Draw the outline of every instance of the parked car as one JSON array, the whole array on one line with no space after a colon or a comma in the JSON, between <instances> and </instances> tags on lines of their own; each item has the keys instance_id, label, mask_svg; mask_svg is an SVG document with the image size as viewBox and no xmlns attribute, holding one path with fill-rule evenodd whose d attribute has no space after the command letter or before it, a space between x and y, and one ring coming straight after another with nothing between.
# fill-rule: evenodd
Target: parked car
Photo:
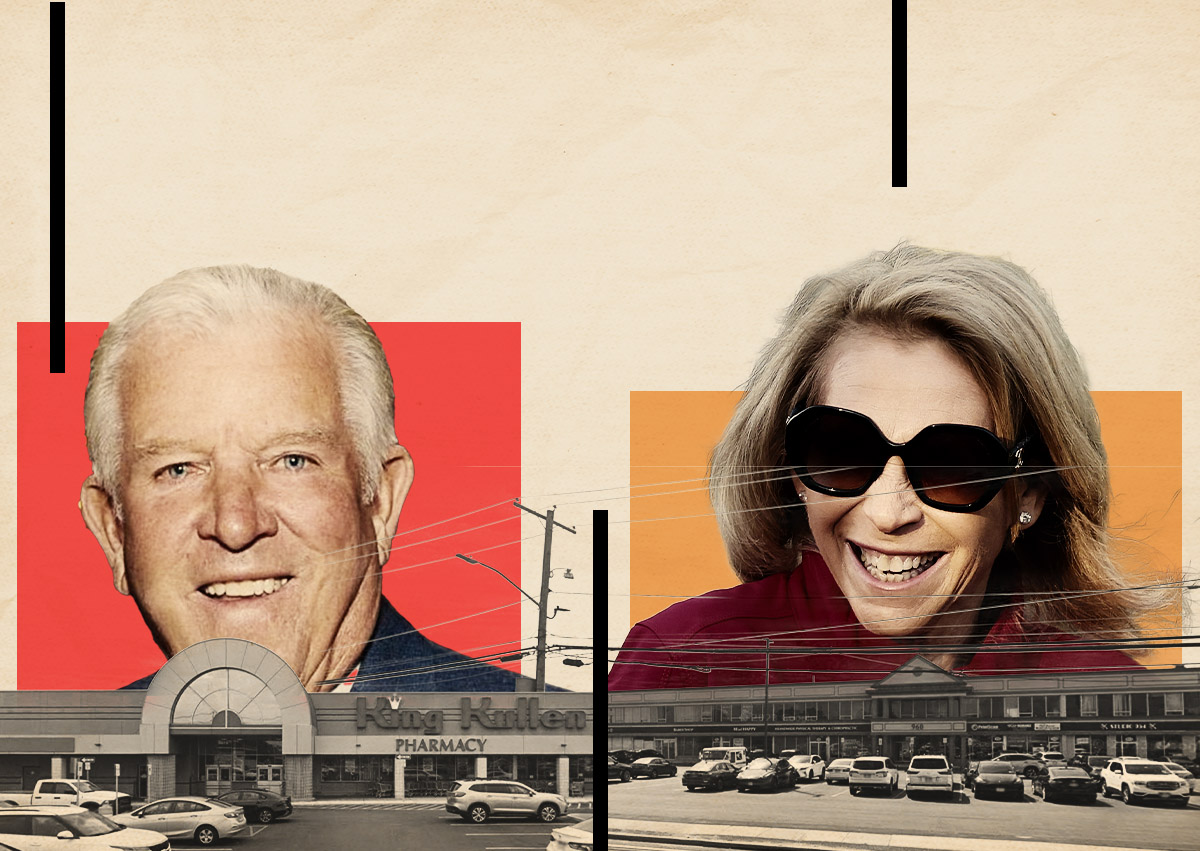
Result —
<instances>
[{"instance_id":1,"label":"parked car","mask_svg":"<svg viewBox=\"0 0 1200 851\"><path fill-rule=\"evenodd\" d=\"M802 780L818 780L824 777L826 767L823 758L816 754L795 754L784 758L796 773L798 782Z\"/></svg>"},{"instance_id":2,"label":"parked car","mask_svg":"<svg viewBox=\"0 0 1200 851\"><path fill-rule=\"evenodd\" d=\"M1032 780L1032 791L1035 796L1040 796L1046 801L1073 799L1090 802L1094 800L1100 787L1084 768L1064 765L1045 765Z\"/></svg>"},{"instance_id":3,"label":"parked car","mask_svg":"<svg viewBox=\"0 0 1200 851\"><path fill-rule=\"evenodd\" d=\"M1012 764L1016 774L1031 778L1037 773L1040 766L1040 760L1032 754L1024 753L1005 753L994 757L990 761L1006 762Z\"/></svg>"},{"instance_id":4,"label":"parked car","mask_svg":"<svg viewBox=\"0 0 1200 851\"><path fill-rule=\"evenodd\" d=\"M894 794L898 788L899 772L889 757L860 757L853 760L849 773L848 782L851 795L856 795L866 788L886 789L889 794Z\"/></svg>"},{"instance_id":5,"label":"parked car","mask_svg":"<svg viewBox=\"0 0 1200 851\"><path fill-rule=\"evenodd\" d=\"M1087 768L1088 772L1093 778L1098 780L1102 771L1113 758L1107 755L1091 755L1086 758Z\"/></svg>"},{"instance_id":6,"label":"parked car","mask_svg":"<svg viewBox=\"0 0 1200 851\"><path fill-rule=\"evenodd\" d=\"M154 830L131 829L114 821L109 817L86 808L75 806L49 805L21 807L0 810L0 843L22 844L32 836L57 837L66 834L62 842L63 847L99 850L116 847L133 851L170 851L170 843L166 836Z\"/></svg>"},{"instance_id":7,"label":"parked car","mask_svg":"<svg viewBox=\"0 0 1200 851\"><path fill-rule=\"evenodd\" d=\"M1016 767L1013 761L990 760L981 762L968 772L964 782L973 789L976 798L981 798L986 795L1009 796L1021 800L1024 796L1024 783L1016 771Z\"/></svg>"},{"instance_id":8,"label":"parked car","mask_svg":"<svg viewBox=\"0 0 1200 851\"><path fill-rule=\"evenodd\" d=\"M682 778L682 783L690 792L696 788L733 788L736 784L736 779L738 771L732 763L722 760L702 760L684 771Z\"/></svg>"},{"instance_id":9,"label":"parked car","mask_svg":"<svg viewBox=\"0 0 1200 851\"><path fill-rule=\"evenodd\" d=\"M622 750L609 751L608 756L619 763L631 765L634 760L638 758L637 754L633 750Z\"/></svg>"},{"instance_id":10,"label":"parked car","mask_svg":"<svg viewBox=\"0 0 1200 851\"><path fill-rule=\"evenodd\" d=\"M242 808L211 799L198 797L182 796L161 799L133 810L113 817L114 821L127 826L157 831L168 837L193 839L201 845L209 845L245 830L247 822Z\"/></svg>"},{"instance_id":11,"label":"parked car","mask_svg":"<svg viewBox=\"0 0 1200 851\"><path fill-rule=\"evenodd\" d=\"M214 800L243 808L247 820L265 824L269 823L276 819L292 815L293 807L290 796L284 796L268 790L254 788L250 789L235 790L216 796Z\"/></svg>"},{"instance_id":12,"label":"parked car","mask_svg":"<svg viewBox=\"0 0 1200 851\"><path fill-rule=\"evenodd\" d=\"M519 815L535 818L543 822L554 822L567 808L566 799L556 793L538 792L523 784L512 781L474 780L454 782L445 803L445 811L460 815L464 820L476 823L484 823L494 815Z\"/></svg>"},{"instance_id":13,"label":"parked car","mask_svg":"<svg viewBox=\"0 0 1200 851\"><path fill-rule=\"evenodd\" d=\"M850 769L853 763L853 759L847 758L840 758L831 761L826 767L825 772L825 781L829 786L837 782L848 782Z\"/></svg>"},{"instance_id":14,"label":"parked car","mask_svg":"<svg viewBox=\"0 0 1200 851\"><path fill-rule=\"evenodd\" d=\"M551 840L545 851L593 851L594 843L593 818L589 818L576 824L570 824L553 828L551 834Z\"/></svg>"},{"instance_id":15,"label":"parked car","mask_svg":"<svg viewBox=\"0 0 1200 851\"><path fill-rule=\"evenodd\" d=\"M1039 761L1044 765L1052 765L1067 766L1067 758L1063 752L1055 751L1047 751L1038 754Z\"/></svg>"},{"instance_id":16,"label":"parked car","mask_svg":"<svg viewBox=\"0 0 1200 851\"><path fill-rule=\"evenodd\" d=\"M661 757L646 757L635 760L631 767L633 777L673 777L677 775L678 770L676 766Z\"/></svg>"},{"instance_id":17,"label":"parked car","mask_svg":"<svg viewBox=\"0 0 1200 851\"><path fill-rule=\"evenodd\" d=\"M608 756L608 775L609 779L618 779L622 782L629 782L633 776L633 770L630 764L618 761L614 756Z\"/></svg>"},{"instance_id":18,"label":"parked car","mask_svg":"<svg viewBox=\"0 0 1200 851\"><path fill-rule=\"evenodd\" d=\"M702 749L700 755L700 761L727 761L739 769L745 766L751 759L747 748L739 745L734 747L713 747Z\"/></svg>"},{"instance_id":19,"label":"parked car","mask_svg":"<svg viewBox=\"0 0 1200 851\"><path fill-rule=\"evenodd\" d=\"M1127 804L1155 800L1173 803L1178 806L1187 807L1191 785L1170 772L1163 763L1132 757L1120 757L1112 760L1100 773L1104 797L1119 794Z\"/></svg>"},{"instance_id":20,"label":"parked car","mask_svg":"<svg viewBox=\"0 0 1200 851\"><path fill-rule=\"evenodd\" d=\"M739 792L770 790L775 791L782 788L789 788L795 784L794 771L786 760L761 757L753 760L736 775L736 786Z\"/></svg>"},{"instance_id":21,"label":"parked car","mask_svg":"<svg viewBox=\"0 0 1200 851\"><path fill-rule=\"evenodd\" d=\"M1196 775L1196 771L1176 762L1172 762L1168 761L1163 763L1171 772L1189 784L1190 795L1200 793L1200 775Z\"/></svg>"},{"instance_id":22,"label":"parked car","mask_svg":"<svg viewBox=\"0 0 1200 851\"><path fill-rule=\"evenodd\" d=\"M0 791L0 806L78 806L108 815L121 812L128 812L132 807L132 800L130 795L105 789L88 780L65 778L49 778L37 780L32 792L18 791Z\"/></svg>"},{"instance_id":23,"label":"parked car","mask_svg":"<svg viewBox=\"0 0 1200 851\"><path fill-rule=\"evenodd\" d=\"M916 792L938 792L953 793L954 785L953 773L948 760L945 756L924 755L912 757L906 772L906 794L911 795Z\"/></svg>"}]
</instances>

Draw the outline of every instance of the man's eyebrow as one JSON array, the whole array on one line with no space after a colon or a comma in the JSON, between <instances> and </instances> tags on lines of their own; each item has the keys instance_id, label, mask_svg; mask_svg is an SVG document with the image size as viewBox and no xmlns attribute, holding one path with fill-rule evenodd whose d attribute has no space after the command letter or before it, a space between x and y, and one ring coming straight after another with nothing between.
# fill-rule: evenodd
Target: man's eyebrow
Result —
<instances>
[{"instance_id":1,"label":"man's eyebrow","mask_svg":"<svg viewBox=\"0 0 1200 851\"><path fill-rule=\"evenodd\" d=\"M260 449L264 449L282 446L290 444L320 444L333 447L338 446L345 442L336 431L322 426L316 426L309 428L283 431L272 435L260 444Z\"/></svg>"},{"instance_id":2,"label":"man's eyebrow","mask_svg":"<svg viewBox=\"0 0 1200 851\"><path fill-rule=\"evenodd\" d=\"M195 445L183 440L157 439L153 439L133 445L130 450L130 456L134 462L142 461L147 459L179 452L192 452L197 451Z\"/></svg>"}]
</instances>

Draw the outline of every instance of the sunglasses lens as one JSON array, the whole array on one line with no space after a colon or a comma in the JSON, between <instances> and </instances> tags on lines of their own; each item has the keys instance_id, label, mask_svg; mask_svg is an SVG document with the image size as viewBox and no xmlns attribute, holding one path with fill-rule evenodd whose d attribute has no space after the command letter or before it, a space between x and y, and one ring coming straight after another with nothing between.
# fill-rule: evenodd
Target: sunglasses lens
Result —
<instances>
[{"instance_id":1,"label":"sunglasses lens","mask_svg":"<svg viewBox=\"0 0 1200 851\"><path fill-rule=\"evenodd\" d=\"M805 415L788 434L788 458L804 483L821 492L836 495L852 495L865 491L880 471L881 438L870 420L860 415L837 411L813 409L811 415Z\"/></svg>"},{"instance_id":2,"label":"sunglasses lens","mask_svg":"<svg viewBox=\"0 0 1200 851\"><path fill-rule=\"evenodd\" d=\"M925 501L935 506L964 507L987 501L999 491L1005 478L1012 473L1004 448L992 435L981 429L951 425L938 425L927 429L914 439L905 452L907 471L910 479Z\"/></svg>"}]
</instances>

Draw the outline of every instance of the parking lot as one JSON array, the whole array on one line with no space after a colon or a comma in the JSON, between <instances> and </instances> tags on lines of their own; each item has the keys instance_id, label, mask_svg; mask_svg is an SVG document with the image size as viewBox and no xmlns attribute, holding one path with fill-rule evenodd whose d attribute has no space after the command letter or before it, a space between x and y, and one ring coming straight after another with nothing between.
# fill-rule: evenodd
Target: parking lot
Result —
<instances>
[{"instance_id":1,"label":"parking lot","mask_svg":"<svg viewBox=\"0 0 1200 851\"><path fill-rule=\"evenodd\" d=\"M253 825L236 837L206 847L174 839L173 848L206 848L212 851L323 851L342 848L369 848L375 851L395 851L417 849L433 851L544 851L550 841L552 827L575 823L592 815L587 813L562 817L553 825L522 819L494 819L482 825L470 824L446 812L440 803L425 806L364 804L360 805L309 805L298 807L292 816L268 825Z\"/></svg>"},{"instance_id":2,"label":"parking lot","mask_svg":"<svg viewBox=\"0 0 1200 851\"><path fill-rule=\"evenodd\" d=\"M1021 800L977 800L956 775L953 794L923 794L909 799L901 772L901 787L895 795L866 793L852 798L846 786L810 781L779 792L740 793L735 790L690 792L683 788L680 777L609 783L610 814L614 818L716 824L790 827L924 835L1014 839L1194 851L1200 824L1200 796L1193 796L1186 810L1158 805L1128 805L1119 800L1097 797L1093 803L1046 803L1031 794L1030 781L1025 780L1025 794Z\"/></svg>"}]
</instances>

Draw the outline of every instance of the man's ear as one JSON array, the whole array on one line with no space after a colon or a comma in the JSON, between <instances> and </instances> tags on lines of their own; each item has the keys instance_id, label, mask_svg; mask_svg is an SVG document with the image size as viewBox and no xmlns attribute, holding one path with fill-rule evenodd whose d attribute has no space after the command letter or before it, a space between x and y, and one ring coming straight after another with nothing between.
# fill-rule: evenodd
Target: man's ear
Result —
<instances>
[{"instance_id":1,"label":"man's ear","mask_svg":"<svg viewBox=\"0 0 1200 851\"><path fill-rule=\"evenodd\" d=\"M86 478L81 490L80 507L85 524L98 541L112 570L114 585L121 594L130 595L124 562L123 535L123 526L118 516L111 495L95 481L95 476Z\"/></svg>"},{"instance_id":2,"label":"man's ear","mask_svg":"<svg viewBox=\"0 0 1200 851\"><path fill-rule=\"evenodd\" d=\"M371 507L372 519L380 565L385 564L389 557L401 510L414 478L414 466L412 458L403 446L393 445L384 461L375 499Z\"/></svg>"}]
</instances>

